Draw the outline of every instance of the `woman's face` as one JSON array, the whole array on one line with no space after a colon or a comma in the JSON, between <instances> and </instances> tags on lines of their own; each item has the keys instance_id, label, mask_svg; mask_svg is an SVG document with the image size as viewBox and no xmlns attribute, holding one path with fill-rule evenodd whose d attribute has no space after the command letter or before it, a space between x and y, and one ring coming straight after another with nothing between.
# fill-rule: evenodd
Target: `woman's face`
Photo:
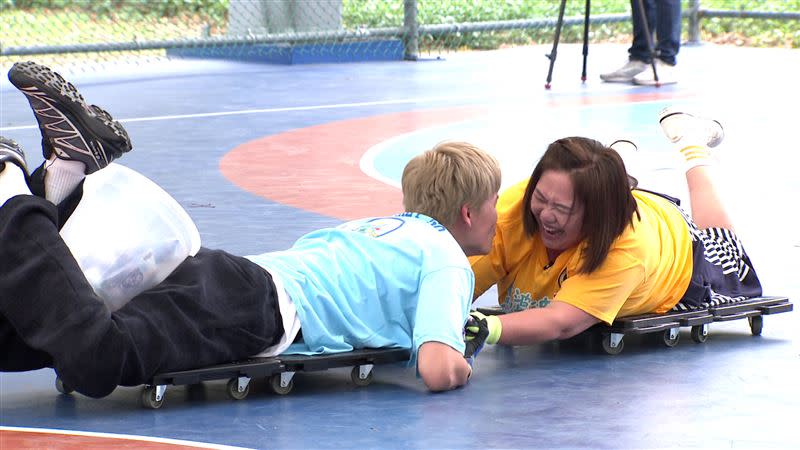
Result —
<instances>
[{"instance_id":1,"label":"woman's face","mask_svg":"<svg viewBox=\"0 0 800 450\"><path fill-rule=\"evenodd\" d=\"M584 213L584 205L578 204L574 198L574 191L572 181L567 173L560 171L549 170L544 172L535 187L531 197L530 209L539 226L539 233L544 244L548 250L560 252L573 247L581 241L582 237L581 231Z\"/></svg>"}]
</instances>

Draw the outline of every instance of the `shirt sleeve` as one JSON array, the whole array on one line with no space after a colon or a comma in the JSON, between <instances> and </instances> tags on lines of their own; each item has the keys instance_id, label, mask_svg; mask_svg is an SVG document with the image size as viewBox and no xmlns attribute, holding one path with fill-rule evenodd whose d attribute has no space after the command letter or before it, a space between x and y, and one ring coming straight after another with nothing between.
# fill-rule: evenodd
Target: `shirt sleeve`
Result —
<instances>
[{"instance_id":1,"label":"shirt sleeve","mask_svg":"<svg viewBox=\"0 0 800 450\"><path fill-rule=\"evenodd\" d=\"M453 348L460 353L464 353L463 327L470 309L474 279L470 270L466 268L450 267L435 271L425 276L420 284L419 297L413 329L413 340L414 360L420 346L426 342L434 341L443 343Z\"/></svg>"},{"instance_id":2,"label":"shirt sleeve","mask_svg":"<svg viewBox=\"0 0 800 450\"><path fill-rule=\"evenodd\" d=\"M476 299L494 285L507 276L508 272L505 262L505 248L504 241L499 226L493 240L492 247L489 254L471 257L469 259L475 279L475 286L472 300Z\"/></svg>"},{"instance_id":3,"label":"shirt sleeve","mask_svg":"<svg viewBox=\"0 0 800 450\"><path fill-rule=\"evenodd\" d=\"M469 258L476 280L473 301L494 285L505 279L516 264L519 264L521 259L527 252L522 248L529 243L522 224L523 198L528 179L519 182L501 194L497 204L498 220L495 235L490 252L485 255Z\"/></svg>"},{"instance_id":4,"label":"shirt sleeve","mask_svg":"<svg viewBox=\"0 0 800 450\"><path fill-rule=\"evenodd\" d=\"M596 270L588 275L583 273L568 277L563 283L554 300L570 304L610 325L616 317L619 311L632 292L644 279L644 268L641 262L626 252L618 250L612 250L602 265Z\"/></svg>"}]
</instances>

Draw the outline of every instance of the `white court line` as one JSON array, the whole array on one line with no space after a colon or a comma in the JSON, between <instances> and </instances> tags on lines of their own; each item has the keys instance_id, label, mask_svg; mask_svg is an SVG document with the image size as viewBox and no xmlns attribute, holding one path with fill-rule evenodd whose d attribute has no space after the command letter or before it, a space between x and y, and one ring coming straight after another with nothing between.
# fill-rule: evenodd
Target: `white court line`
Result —
<instances>
[{"instance_id":1,"label":"white court line","mask_svg":"<svg viewBox=\"0 0 800 450\"><path fill-rule=\"evenodd\" d=\"M445 125L441 125L435 127L418 129L413 131L391 137L367 149L359 162L360 170L368 176L390 186L401 189L401 185L400 180L396 180L385 175L376 168L375 163L375 159L380 155L399 142L407 139L411 139L413 135L417 134L426 133L435 128L439 128ZM455 123L450 123L445 126L451 126Z\"/></svg>"},{"instance_id":2,"label":"white court line","mask_svg":"<svg viewBox=\"0 0 800 450\"><path fill-rule=\"evenodd\" d=\"M12 431L34 433L56 434L78 436L133 440L188 446L206 449L233 450L248 450L248 448L189 441L174 439L144 436L81 431L35 428L20 427L0 426L0 431Z\"/></svg>"},{"instance_id":3,"label":"white court line","mask_svg":"<svg viewBox=\"0 0 800 450\"><path fill-rule=\"evenodd\" d=\"M400 180L396 180L385 175L376 167L375 162L381 154L390 149L398 142L408 139L413 139L414 135L426 133L436 129L451 127L454 125L479 120L478 116L461 121L422 128L409 132L391 137L367 149L360 160L359 165L361 171L368 176L387 185L400 189L401 185ZM619 107L620 103L629 103L627 102L616 102L614 103L588 104L578 104L562 106L555 107L562 110L583 110L613 108ZM669 99L654 99L652 100L637 101L631 102L637 105L662 103L669 102ZM523 120L529 120L538 113L530 110L531 116ZM671 167L660 167L651 169L654 170L671 169ZM539 115L546 114L545 108L537 114ZM688 100L682 99L677 103L684 103ZM419 149L420 153L426 149ZM519 97L515 97L514 100L519 100ZM507 113L513 115L512 111ZM630 138L633 136L626 136Z\"/></svg>"},{"instance_id":4,"label":"white court line","mask_svg":"<svg viewBox=\"0 0 800 450\"><path fill-rule=\"evenodd\" d=\"M504 99L518 102L524 97L517 94L499 95L482 95L467 95L424 97L388 100L318 105L272 108L252 109L233 111L215 112L188 114L157 116L123 119L115 119L121 123L126 123L188 119L230 116L238 115L271 113L349 108L418 103L430 103L442 101L473 101L477 100L490 101L494 103ZM38 125L21 125L23 126L0 127L0 132L32 129L36 129ZM630 87L622 90L634 89Z\"/></svg>"},{"instance_id":5,"label":"white court line","mask_svg":"<svg viewBox=\"0 0 800 450\"><path fill-rule=\"evenodd\" d=\"M123 123L188 119L229 116L237 115L270 113L300 111L307 111L331 109L337 109L415 103L428 103L441 101L458 100L470 100L472 101L481 99L490 100L497 100L494 98L483 95L481 96L452 96L430 97L413 98L389 100L319 105L292 107L253 109L234 111L200 113L190 114L157 116L125 119L117 119L118 122ZM37 125L25 125L23 126L0 127L0 131L9 131L31 129L39 128Z\"/></svg>"}]
</instances>

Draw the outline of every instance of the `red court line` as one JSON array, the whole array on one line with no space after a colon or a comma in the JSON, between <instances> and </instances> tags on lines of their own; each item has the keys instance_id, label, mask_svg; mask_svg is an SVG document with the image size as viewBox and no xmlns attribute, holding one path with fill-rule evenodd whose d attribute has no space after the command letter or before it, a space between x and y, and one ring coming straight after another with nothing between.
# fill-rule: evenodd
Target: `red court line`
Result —
<instances>
[{"instance_id":1,"label":"red court line","mask_svg":"<svg viewBox=\"0 0 800 450\"><path fill-rule=\"evenodd\" d=\"M359 168L360 159L369 148L395 136L425 128L472 119L497 108L497 105L403 112L335 122L290 131L254 140L236 147L220 160L220 172L233 183L246 191L282 204L345 220L368 216L378 216L392 214L402 211L402 196L399 190L365 175ZM532 107L552 108L629 103L664 100L691 96L691 94L662 91L599 97L562 98L549 100L542 106L532 105Z\"/></svg>"}]
</instances>

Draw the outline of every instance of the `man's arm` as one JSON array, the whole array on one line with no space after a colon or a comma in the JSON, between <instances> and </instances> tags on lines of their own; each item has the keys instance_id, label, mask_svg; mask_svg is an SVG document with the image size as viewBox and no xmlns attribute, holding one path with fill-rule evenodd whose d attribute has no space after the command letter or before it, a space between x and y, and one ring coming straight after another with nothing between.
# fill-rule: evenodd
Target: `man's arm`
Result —
<instances>
[{"instance_id":1,"label":"man's arm","mask_svg":"<svg viewBox=\"0 0 800 450\"><path fill-rule=\"evenodd\" d=\"M526 345L553 340L570 338L589 328L601 320L574 306L563 302L556 301L543 308L536 308L498 316L503 328L498 343L509 345Z\"/></svg>"},{"instance_id":2,"label":"man's arm","mask_svg":"<svg viewBox=\"0 0 800 450\"><path fill-rule=\"evenodd\" d=\"M417 367L420 376L428 389L432 391L444 391L453 389L465 385L471 373L471 368L462 354L448 345L440 342L429 341L422 344L418 351Z\"/></svg>"}]
</instances>

